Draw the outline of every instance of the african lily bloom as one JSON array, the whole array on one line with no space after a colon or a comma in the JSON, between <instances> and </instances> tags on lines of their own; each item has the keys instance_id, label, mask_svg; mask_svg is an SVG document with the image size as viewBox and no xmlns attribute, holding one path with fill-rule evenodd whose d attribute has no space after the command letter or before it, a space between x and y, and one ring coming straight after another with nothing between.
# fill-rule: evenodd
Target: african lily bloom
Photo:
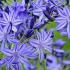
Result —
<instances>
[{"instance_id":1,"label":"african lily bloom","mask_svg":"<svg viewBox=\"0 0 70 70\"><path fill-rule=\"evenodd\" d=\"M37 34L37 38L35 39L31 39L30 42L31 45L36 48L37 51L36 51L39 55L39 59L41 62L44 58L44 54L46 49L48 52L52 52L52 43L53 43L52 39L51 35L52 37L52 31L49 31L47 34L46 31L42 30L44 31L39 32L41 33L38 32Z\"/></svg>"},{"instance_id":2,"label":"african lily bloom","mask_svg":"<svg viewBox=\"0 0 70 70\"><path fill-rule=\"evenodd\" d=\"M20 2L17 1L19 0L13 0L13 2L14 3L11 3L12 0L4 0L0 0L0 69L3 70L65 70L63 69L67 70L67 69L70 70L70 69L68 69L68 66L70 66L70 53L69 47L68 47L70 44L67 42L70 42L69 37L70 39L70 11L69 7L70 1L68 0L23 0ZM8 5L9 1L11 2L9 3L13 5ZM59 34L57 33L62 33L60 34L62 35L58 36ZM62 36L66 36L69 38L64 37ZM69 51L65 51L66 49L69 50ZM60 39L58 38L60 37ZM53 29L55 30L52 30Z\"/></svg>"},{"instance_id":3,"label":"african lily bloom","mask_svg":"<svg viewBox=\"0 0 70 70\"><path fill-rule=\"evenodd\" d=\"M62 66L61 68L62 65L59 63L57 63L57 60L55 56L49 55L47 57L47 61L46 61L48 65L47 68L47 70L62 70Z\"/></svg>"},{"instance_id":4,"label":"african lily bloom","mask_svg":"<svg viewBox=\"0 0 70 70\"><path fill-rule=\"evenodd\" d=\"M64 7L64 9L62 10L58 10L59 14L59 15L60 16L55 19L57 24L56 30L57 28L58 32L59 30L62 35L66 35L69 39L70 37L70 9L68 7Z\"/></svg>"},{"instance_id":5,"label":"african lily bloom","mask_svg":"<svg viewBox=\"0 0 70 70\"><path fill-rule=\"evenodd\" d=\"M21 20L16 18L16 12L15 14L13 11L9 12L9 14L5 12L2 12L3 16L3 19L0 19L0 25L7 26L9 27L7 29L10 27L11 30L15 32L17 31L17 30L16 26L22 23L22 21Z\"/></svg>"},{"instance_id":6,"label":"african lily bloom","mask_svg":"<svg viewBox=\"0 0 70 70\"><path fill-rule=\"evenodd\" d=\"M18 44L16 45L15 45L13 49L2 48L0 51L5 55L6 55L6 58L1 60L0 63L1 61L0 65L2 62L3 66L5 63L6 67L6 70L10 70L8 69L11 68L13 70L14 67L15 67L16 70L18 70L16 69L20 70L20 65L21 63L24 64L24 68L25 66L29 67L30 65L30 64L27 58L30 58L35 59L36 58L36 54L35 54L33 49L31 48L33 47L28 47L24 44L23 44L19 46L19 44ZM3 44L3 46L4 46L4 45ZM3 62L4 62L4 63L3 64ZM16 66L16 65L17 65L18 66ZM15 65L15 66L14 66L14 65Z\"/></svg>"}]
</instances>

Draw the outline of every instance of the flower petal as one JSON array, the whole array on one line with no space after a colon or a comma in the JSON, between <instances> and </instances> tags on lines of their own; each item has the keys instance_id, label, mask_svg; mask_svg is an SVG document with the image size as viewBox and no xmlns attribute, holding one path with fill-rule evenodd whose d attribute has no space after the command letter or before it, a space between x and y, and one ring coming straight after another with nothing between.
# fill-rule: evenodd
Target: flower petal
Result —
<instances>
[{"instance_id":1,"label":"flower petal","mask_svg":"<svg viewBox=\"0 0 70 70\"><path fill-rule=\"evenodd\" d=\"M14 53L10 50L5 48L1 50L1 52L8 56L10 56Z\"/></svg>"},{"instance_id":2,"label":"flower petal","mask_svg":"<svg viewBox=\"0 0 70 70\"><path fill-rule=\"evenodd\" d=\"M70 40L70 24L68 24L67 29L68 37Z\"/></svg>"},{"instance_id":3,"label":"flower petal","mask_svg":"<svg viewBox=\"0 0 70 70\"><path fill-rule=\"evenodd\" d=\"M64 22L62 22L55 28L58 30L59 30L63 29L66 25L68 23Z\"/></svg>"}]
</instances>

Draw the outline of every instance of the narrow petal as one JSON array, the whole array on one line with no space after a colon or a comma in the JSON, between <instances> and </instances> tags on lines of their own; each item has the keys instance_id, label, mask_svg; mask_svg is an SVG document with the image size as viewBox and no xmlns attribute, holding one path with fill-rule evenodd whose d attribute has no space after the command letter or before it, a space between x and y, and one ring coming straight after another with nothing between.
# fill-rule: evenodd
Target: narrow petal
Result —
<instances>
[{"instance_id":1,"label":"narrow petal","mask_svg":"<svg viewBox=\"0 0 70 70\"><path fill-rule=\"evenodd\" d=\"M5 48L4 51L2 48L1 52L8 56L10 56L14 53L12 51Z\"/></svg>"},{"instance_id":2,"label":"narrow petal","mask_svg":"<svg viewBox=\"0 0 70 70\"><path fill-rule=\"evenodd\" d=\"M70 24L68 24L67 29L68 37L70 40Z\"/></svg>"},{"instance_id":3,"label":"narrow petal","mask_svg":"<svg viewBox=\"0 0 70 70\"><path fill-rule=\"evenodd\" d=\"M70 65L70 60L64 60L63 63L65 65Z\"/></svg>"},{"instance_id":4,"label":"narrow petal","mask_svg":"<svg viewBox=\"0 0 70 70\"><path fill-rule=\"evenodd\" d=\"M41 37L42 39L41 34L42 33L37 32L37 36L38 40L42 41L41 40Z\"/></svg>"},{"instance_id":5,"label":"narrow petal","mask_svg":"<svg viewBox=\"0 0 70 70\"><path fill-rule=\"evenodd\" d=\"M68 23L62 22L55 28L58 30L59 30L63 29L66 25Z\"/></svg>"},{"instance_id":6,"label":"narrow petal","mask_svg":"<svg viewBox=\"0 0 70 70\"><path fill-rule=\"evenodd\" d=\"M40 50L39 54L39 58L40 64L44 58L44 55L43 50Z\"/></svg>"},{"instance_id":7,"label":"narrow petal","mask_svg":"<svg viewBox=\"0 0 70 70\"><path fill-rule=\"evenodd\" d=\"M29 66L30 64L28 60L20 56L20 59L19 57L20 62L24 64L25 65Z\"/></svg>"},{"instance_id":8,"label":"narrow petal","mask_svg":"<svg viewBox=\"0 0 70 70\"><path fill-rule=\"evenodd\" d=\"M15 19L13 22L14 27L15 26L21 24L23 22L21 20Z\"/></svg>"},{"instance_id":9,"label":"narrow petal","mask_svg":"<svg viewBox=\"0 0 70 70\"><path fill-rule=\"evenodd\" d=\"M39 45L39 41L35 39L31 39L33 40L30 40L30 44L34 47L37 47Z\"/></svg>"},{"instance_id":10,"label":"narrow petal","mask_svg":"<svg viewBox=\"0 0 70 70\"><path fill-rule=\"evenodd\" d=\"M60 16L65 16L65 15L62 9L58 8L58 12Z\"/></svg>"},{"instance_id":11,"label":"narrow petal","mask_svg":"<svg viewBox=\"0 0 70 70\"><path fill-rule=\"evenodd\" d=\"M5 25L9 22L7 22L3 20L4 21L0 20L0 25Z\"/></svg>"},{"instance_id":12,"label":"narrow petal","mask_svg":"<svg viewBox=\"0 0 70 70\"><path fill-rule=\"evenodd\" d=\"M63 10L65 15L68 16L70 13L70 12L67 6L66 7L65 6Z\"/></svg>"},{"instance_id":13,"label":"narrow petal","mask_svg":"<svg viewBox=\"0 0 70 70\"><path fill-rule=\"evenodd\" d=\"M3 12L3 15L4 19L6 22L9 21L9 15L5 12Z\"/></svg>"}]
</instances>

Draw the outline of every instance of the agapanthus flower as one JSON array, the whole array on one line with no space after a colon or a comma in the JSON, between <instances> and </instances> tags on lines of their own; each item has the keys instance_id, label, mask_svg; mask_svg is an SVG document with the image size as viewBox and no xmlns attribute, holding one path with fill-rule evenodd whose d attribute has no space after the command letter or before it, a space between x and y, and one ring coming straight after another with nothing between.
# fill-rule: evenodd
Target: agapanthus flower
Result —
<instances>
[{"instance_id":1,"label":"agapanthus flower","mask_svg":"<svg viewBox=\"0 0 70 70\"><path fill-rule=\"evenodd\" d=\"M19 43L19 41L15 38L15 34L10 33L12 34L8 34L8 28L7 30L8 26L2 27L1 25L0 27L0 42L3 41L7 43L7 42L15 44L15 43Z\"/></svg>"},{"instance_id":2,"label":"agapanthus flower","mask_svg":"<svg viewBox=\"0 0 70 70\"><path fill-rule=\"evenodd\" d=\"M39 29L46 24L44 21L40 21L42 22L37 22L34 26L33 28L35 29Z\"/></svg>"},{"instance_id":3,"label":"agapanthus flower","mask_svg":"<svg viewBox=\"0 0 70 70\"><path fill-rule=\"evenodd\" d=\"M16 13L14 13L11 9L11 13L10 11L9 14L4 11L2 13L3 15L3 19L0 19L0 25L7 26L8 26L7 30L8 29L10 28L12 31L17 32L17 30L16 26L22 23L22 21L20 19L16 18Z\"/></svg>"},{"instance_id":4,"label":"agapanthus flower","mask_svg":"<svg viewBox=\"0 0 70 70\"><path fill-rule=\"evenodd\" d=\"M56 48L61 48L59 49L63 48L64 44L65 46L65 41L63 41L60 39L53 43L54 46L56 46Z\"/></svg>"},{"instance_id":5,"label":"agapanthus flower","mask_svg":"<svg viewBox=\"0 0 70 70\"><path fill-rule=\"evenodd\" d=\"M58 10L59 9L63 9L63 8L65 4L65 0L46 0L46 3L48 3L48 7L50 8L51 15L55 17L59 16L58 15L57 9Z\"/></svg>"},{"instance_id":6,"label":"agapanthus flower","mask_svg":"<svg viewBox=\"0 0 70 70\"><path fill-rule=\"evenodd\" d=\"M47 62L46 60L48 67L47 65L47 70L62 70L62 65L59 63L57 63L57 60L55 56L49 55L47 57Z\"/></svg>"},{"instance_id":7,"label":"agapanthus flower","mask_svg":"<svg viewBox=\"0 0 70 70\"><path fill-rule=\"evenodd\" d=\"M27 37L33 36L32 35L34 31L33 26L34 28L35 20L37 20L33 17L29 16L27 20L27 22L23 23L23 27L26 38Z\"/></svg>"},{"instance_id":8,"label":"agapanthus flower","mask_svg":"<svg viewBox=\"0 0 70 70\"><path fill-rule=\"evenodd\" d=\"M18 70L21 70L19 69L17 68L19 67L20 68L20 64L24 64L24 68L26 66L28 66L29 68L30 64L27 58L35 59L36 57L36 55L32 47L29 46L28 48L25 44L23 44L19 46L19 44L18 44L16 45L11 49L3 48L0 50L5 56L6 54L6 58L2 60L1 62L0 60L1 64L3 60L3 63L4 61L3 66L5 64L7 68L7 70L10 68L13 70L14 67L15 67L16 70L18 69ZM14 65L15 65L16 66L14 66ZM12 67L13 67L13 68L12 69Z\"/></svg>"},{"instance_id":9,"label":"agapanthus flower","mask_svg":"<svg viewBox=\"0 0 70 70\"><path fill-rule=\"evenodd\" d=\"M70 9L68 7L64 7L64 9L62 10L58 10L59 14L59 15L60 16L55 19L57 24L56 30L57 28L58 32L59 30L62 35L66 35L69 39L70 37Z\"/></svg>"},{"instance_id":10,"label":"agapanthus flower","mask_svg":"<svg viewBox=\"0 0 70 70\"><path fill-rule=\"evenodd\" d=\"M12 5L8 5L6 0L5 1L5 5L4 3L2 4L3 1L0 1L0 56L0 68L5 67L6 69L7 70L22 70L24 67L24 70L35 70L37 69L37 65L36 64L43 66L41 67L45 66L43 65L44 63L46 67L44 68L47 70L62 70L63 67L70 66L70 60L66 60L69 59L70 57L68 50L66 53L64 50L61 49L64 47L65 43L66 42L61 39L59 39L55 41L56 34L52 33L55 31L56 31L60 32L62 36L68 36L66 37L70 38L70 13L69 4L69 0L22 0L20 3L16 1L18 0L13 0L13 1ZM48 24L48 22L50 23L50 20L53 24L54 27L54 23L56 20L57 27L53 29L55 30L48 28L51 26L49 25L47 29L45 24ZM67 41L69 42L69 38ZM50 31L47 30L51 29L50 30Z\"/></svg>"},{"instance_id":11,"label":"agapanthus flower","mask_svg":"<svg viewBox=\"0 0 70 70\"><path fill-rule=\"evenodd\" d=\"M17 34L16 32L17 36L19 34L21 34L28 38L32 36L34 32L34 28L35 18L28 15L29 16L26 20L26 22L25 20L22 24L17 27L18 29ZM23 14L23 16L24 16L24 15Z\"/></svg>"},{"instance_id":12,"label":"agapanthus flower","mask_svg":"<svg viewBox=\"0 0 70 70\"><path fill-rule=\"evenodd\" d=\"M25 70L36 70L34 65L32 63L29 67L25 66Z\"/></svg>"},{"instance_id":13,"label":"agapanthus flower","mask_svg":"<svg viewBox=\"0 0 70 70\"><path fill-rule=\"evenodd\" d=\"M63 60L63 64L66 66L70 66L70 60Z\"/></svg>"},{"instance_id":14,"label":"agapanthus flower","mask_svg":"<svg viewBox=\"0 0 70 70\"><path fill-rule=\"evenodd\" d=\"M23 1L21 3L15 2L14 1L11 7L13 10L18 12L21 11L25 11L26 7L25 9L25 0L21 0Z\"/></svg>"},{"instance_id":15,"label":"agapanthus flower","mask_svg":"<svg viewBox=\"0 0 70 70\"><path fill-rule=\"evenodd\" d=\"M15 10L13 11L17 13L17 17L21 18L19 19L26 20L24 18L26 18L28 14L27 13L25 5L25 0L21 0L23 1L21 3L13 2L13 5L11 7L12 10ZM23 16L24 16L25 17L23 17Z\"/></svg>"},{"instance_id":16,"label":"agapanthus flower","mask_svg":"<svg viewBox=\"0 0 70 70\"><path fill-rule=\"evenodd\" d=\"M50 30L47 34L46 31L42 30L44 31L39 32L41 33L38 32L37 34L37 38L35 39L31 39L30 42L31 45L36 48L37 52L36 50L37 54L39 54L39 58L40 62L44 59L44 54L46 49L48 52L52 52L52 46L53 40L52 42L52 37L51 37L53 32L51 31Z\"/></svg>"},{"instance_id":17,"label":"agapanthus flower","mask_svg":"<svg viewBox=\"0 0 70 70\"><path fill-rule=\"evenodd\" d=\"M53 6L61 8L63 7L63 4L64 6L66 2L64 1L66 0L48 0L48 2L52 8Z\"/></svg>"},{"instance_id":18,"label":"agapanthus flower","mask_svg":"<svg viewBox=\"0 0 70 70\"><path fill-rule=\"evenodd\" d=\"M31 4L31 5L33 8L33 14L37 16L39 16L44 12L42 11L46 10L46 6L44 5L42 0L37 0L36 4L33 0Z\"/></svg>"},{"instance_id":19,"label":"agapanthus flower","mask_svg":"<svg viewBox=\"0 0 70 70\"><path fill-rule=\"evenodd\" d=\"M43 11L47 10L46 9L46 5L44 5L44 1L40 0L37 0L36 3L33 1L32 1L30 9L30 12L34 13L32 14L39 17L39 22L43 20L46 21L48 20L44 14Z\"/></svg>"},{"instance_id":20,"label":"agapanthus flower","mask_svg":"<svg viewBox=\"0 0 70 70\"><path fill-rule=\"evenodd\" d=\"M64 56L64 50L58 49L54 49L53 54L55 54L55 56L62 60L63 60Z\"/></svg>"}]
</instances>

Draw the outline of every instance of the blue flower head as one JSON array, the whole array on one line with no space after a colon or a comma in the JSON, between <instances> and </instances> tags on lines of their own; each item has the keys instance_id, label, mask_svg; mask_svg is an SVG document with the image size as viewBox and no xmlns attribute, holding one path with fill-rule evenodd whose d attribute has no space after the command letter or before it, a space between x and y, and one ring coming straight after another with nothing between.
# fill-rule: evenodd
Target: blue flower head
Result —
<instances>
[{"instance_id":1,"label":"blue flower head","mask_svg":"<svg viewBox=\"0 0 70 70\"><path fill-rule=\"evenodd\" d=\"M47 70L62 70L62 65L59 63L57 63L57 60L55 56L49 55L47 57L47 61L48 67L47 65Z\"/></svg>"},{"instance_id":2,"label":"blue flower head","mask_svg":"<svg viewBox=\"0 0 70 70\"><path fill-rule=\"evenodd\" d=\"M20 47L17 43L17 45L15 45L13 49L2 48L0 51L5 55L6 55L6 58L1 61L0 60L1 63L6 64L7 70L9 69L9 67L13 69L11 70L13 70L14 66L13 66L14 64L16 68L16 69L17 70L17 69L17 67L21 67L20 66L21 63L25 65L24 66L30 67L29 66L30 64L27 58L35 59L36 57L36 53L35 55L34 51L32 47L28 47L24 44L23 43ZM16 67L16 64L18 66ZM3 62L4 62L5 63L3 63ZM18 70L21 70L19 69Z\"/></svg>"},{"instance_id":3,"label":"blue flower head","mask_svg":"<svg viewBox=\"0 0 70 70\"><path fill-rule=\"evenodd\" d=\"M3 11L2 15L3 13L3 19L0 19L0 25L5 26L7 26L7 29L9 29L9 26L11 30L15 32L17 32L17 30L16 26L22 23L22 21L20 19L16 18L16 13L14 13L14 11L9 12L9 14Z\"/></svg>"},{"instance_id":4,"label":"blue flower head","mask_svg":"<svg viewBox=\"0 0 70 70\"><path fill-rule=\"evenodd\" d=\"M57 31L61 33L62 36L67 36L70 40L70 15L69 0L22 0L22 2L20 3L16 1L18 0L13 0L13 4L10 6L6 4L8 2L5 0L5 4L4 7L1 0L0 3L0 54L1 52L4 56L0 61L0 68L5 65L6 69L7 70L21 70L22 65L24 65L25 70L36 70L37 66L38 65L36 65L38 61L40 62L38 63L42 66L43 66L42 63L43 59L46 65L47 65L46 69L49 70L62 70L62 67L70 65L70 60L67 60L68 54L69 56L68 52L66 52L63 50L62 49L65 44L65 41L63 41L60 39L56 40L58 41L53 42L54 39L55 41L56 35L54 34L55 39L54 37L53 39L53 32L57 30ZM54 30L52 30L52 27L50 31L48 31L48 28L45 28L47 26L44 24L48 23L46 24L50 23L51 26L50 20L54 26L54 22L52 21L56 21L56 29ZM37 60L37 56L39 60ZM64 57L67 56L66 58ZM42 26L43 28L41 28ZM64 60L65 58L66 60Z\"/></svg>"},{"instance_id":5,"label":"blue flower head","mask_svg":"<svg viewBox=\"0 0 70 70\"><path fill-rule=\"evenodd\" d=\"M65 46L65 41L63 41L60 39L58 40L52 44L58 48L63 48L64 44ZM59 45L59 43L60 43L60 44Z\"/></svg>"},{"instance_id":6,"label":"blue flower head","mask_svg":"<svg viewBox=\"0 0 70 70\"><path fill-rule=\"evenodd\" d=\"M59 13L59 17L58 17L55 19L57 24L56 30L57 28L58 32L59 30L62 35L66 35L69 39L70 37L70 9L68 7L64 7L64 9L62 10L59 9L58 11Z\"/></svg>"},{"instance_id":7,"label":"blue flower head","mask_svg":"<svg viewBox=\"0 0 70 70\"><path fill-rule=\"evenodd\" d=\"M37 35L37 39L31 39L30 42L31 45L36 48L37 51L36 51L39 55L39 59L41 62L44 58L44 54L46 49L48 52L52 52L52 43L53 43L52 39L51 35L52 37L52 30L47 33L43 30L42 32L41 30L40 34L38 31Z\"/></svg>"}]
</instances>

